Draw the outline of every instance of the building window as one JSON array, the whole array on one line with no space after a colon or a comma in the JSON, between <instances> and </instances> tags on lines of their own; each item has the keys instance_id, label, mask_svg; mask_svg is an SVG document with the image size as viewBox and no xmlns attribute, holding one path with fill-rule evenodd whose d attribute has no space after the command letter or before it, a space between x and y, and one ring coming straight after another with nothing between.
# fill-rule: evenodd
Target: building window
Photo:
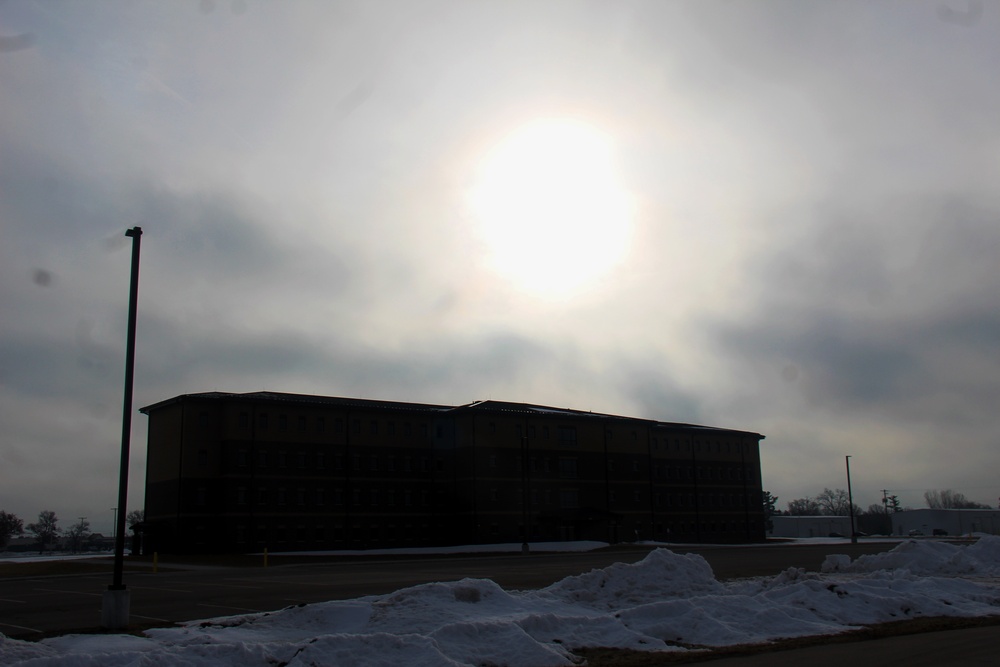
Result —
<instances>
[{"instance_id":1,"label":"building window","mask_svg":"<svg viewBox=\"0 0 1000 667\"><path fill-rule=\"evenodd\" d=\"M392 436L396 435L395 434L395 423L391 421L387 423L387 435Z\"/></svg>"},{"instance_id":2,"label":"building window","mask_svg":"<svg viewBox=\"0 0 1000 667\"><path fill-rule=\"evenodd\" d=\"M560 508L578 508L579 506L578 490L560 490Z\"/></svg>"},{"instance_id":3,"label":"building window","mask_svg":"<svg viewBox=\"0 0 1000 667\"><path fill-rule=\"evenodd\" d=\"M395 456L390 455L387 460L387 471L392 472L396 470L395 460Z\"/></svg>"},{"instance_id":4,"label":"building window","mask_svg":"<svg viewBox=\"0 0 1000 667\"><path fill-rule=\"evenodd\" d=\"M372 455L370 458L370 463L369 467L370 471L378 471L378 459L377 455Z\"/></svg>"},{"instance_id":5,"label":"building window","mask_svg":"<svg viewBox=\"0 0 1000 667\"><path fill-rule=\"evenodd\" d=\"M205 506L206 502L206 496L207 494L205 486L199 486L196 490L196 505L200 507Z\"/></svg>"},{"instance_id":6,"label":"building window","mask_svg":"<svg viewBox=\"0 0 1000 667\"><path fill-rule=\"evenodd\" d=\"M258 417L258 425L260 430L265 431L268 429L268 415L265 413L261 413Z\"/></svg>"},{"instance_id":7,"label":"building window","mask_svg":"<svg viewBox=\"0 0 1000 667\"><path fill-rule=\"evenodd\" d=\"M489 467L492 468L496 468L497 466L497 456L495 455L490 455L489 458Z\"/></svg>"},{"instance_id":8,"label":"building window","mask_svg":"<svg viewBox=\"0 0 1000 667\"><path fill-rule=\"evenodd\" d=\"M635 503L641 502L642 498L642 494L641 491L634 491L633 495L633 499Z\"/></svg>"},{"instance_id":9,"label":"building window","mask_svg":"<svg viewBox=\"0 0 1000 667\"><path fill-rule=\"evenodd\" d=\"M278 464L279 468L287 468L287 453L283 450L279 450L278 457Z\"/></svg>"},{"instance_id":10,"label":"building window","mask_svg":"<svg viewBox=\"0 0 1000 667\"><path fill-rule=\"evenodd\" d=\"M258 452L258 467L262 468L266 468L267 464L267 452L263 449Z\"/></svg>"},{"instance_id":11,"label":"building window","mask_svg":"<svg viewBox=\"0 0 1000 667\"><path fill-rule=\"evenodd\" d=\"M301 451L297 453L297 465L299 469L306 469L307 457L305 452Z\"/></svg>"},{"instance_id":12,"label":"building window","mask_svg":"<svg viewBox=\"0 0 1000 667\"><path fill-rule=\"evenodd\" d=\"M373 419L370 423L370 431L371 435L377 435L378 433L378 422L374 420Z\"/></svg>"},{"instance_id":13,"label":"building window","mask_svg":"<svg viewBox=\"0 0 1000 667\"><path fill-rule=\"evenodd\" d=\"M249 425L249 416L247 412L239 412L239 428L247 428Z\"/></svg>"},{"instance_id":14,"label":"building window","mask_svg":"<svg viewBox=\"0 0 1000 667\"><path fill-rule=\"evenodd\" d=\"M577 432L576 427L568 426L560 426L558 432L558 437L560 446L567 447L576 447L577 443Z\"/></svg>"},{"instance_id":15,"label":"building window","mask_svg":"<svg viewBox=\"0 0 1000 667\"><path fill-rule=\"evenodd\" d=\"M577 459L564 457L559 459L559 472L560 478L567 479L574 479L578 477L578 464Z\"/></svg>"},{"instance_id":16,"label":"building window","mask_svg":"<svg viewBox=\"0 0 1000 667\"><path fill-rule=\"evenodd\" d=\"M282 432L287 431L288 426L288 422L287 415L281 414L278 419L278 430Z\"/></svg>"},{"instance_id":17,"label":"building window","mask_svg":"<svg viewBox=\"0 0 1000 667\"><path fill-rule=\"evenodd\" d=\"M267 494L265 488L257 488L257 505L265 505L267 502Z\"/></svg>"},{"instance_id":18,"label":"building window","mask_svg":"<svg viewBox=\"0 0 1000 667\"><path fill-rule=\"evenodd\" d=\"M238 467L246 467L248 464L248 454L246 449L242 448L237 451L237 463Z\"/></svg>"},{"instance_id":19,"label":"building window","mask_svg":"<svg viewBox=\"0 0 1000 667\"><path fill-rule=\"evenodd\" d=\"M323 506L325 503L325 491L323 487L319 487L314 490L315 504L318 506Z\"/></svg>"},{"instance_id":20,"label":"building window","mask_svg":"<svg viewBox=\"0 0 1000 667\"><path fill-rule=\"evenodd\" d=\"M325 454L322 452L316 452L316 460L317 468L321 470L325 469Z\"/></svg>"},{"instance_id":21,"label":"building window","mask_svg":"<svg viewBox=\"0 0 1000 667\"><path fill-rule=\"evenodd\" d=\"M352 423L352 430L354 434L361 434L361 420L356 418Z\"/></svg>"},{"instance_id":22,"label":"building window","mask_svg":"<svg viewBox=\"0 0 1000 667\"><path fill-rule=\"evenodd\" d=\"M207 449L199 449L198 454L198 467L207 467L208 463L208 453Z\"/></svg>"},{"instance_id":23,"label":"building window","mask_svg":"<svg viewBox=\"0 0 1000 667\"><path fill-rule=\"evenodd\" d=\"M317 433L321 434L325 432L325 419L322 417L318 417L316 420L316 429Z\"/></svg>"},{"instance_id":24,"label":"building window","mask_svg":"<svg viewBox=\"0 0 1000 667\"><path fill-rule=\"evenodd\" d=\"M237 496L236 501L238 505L246 505L246 487L241 486L237 488Z\"/></svg>"},{"instance_id":25,"label":"building window","mask_svg":"<svg viewBox=\"0 0 1000 667\"><path fill-rule=\"evenodd\" d=\"M344 430L344 420L341 418L334 418L334 429L335 433L342 433Z\"/></svg>"},{"instance_id":26,"label":"building window","mask_svg":"<svg viewBox=\"0 0 1000 667\"><path fill-rule=\"evenodd\" d=\"M296 495L296 502L298 506L304 506L306 503L306 493L304 488L298 488Z\"/></svg>"},{"instance_id":27,"label":"building window","mask_svg":"<svg viewBox=\"0 0 1000 667\"><path fill-rule=\"evenodd\" d=\"M396 505L395 496L395 490L389 488L386 492L386 504L391 507Z\"/></svg>"}]
</instances>

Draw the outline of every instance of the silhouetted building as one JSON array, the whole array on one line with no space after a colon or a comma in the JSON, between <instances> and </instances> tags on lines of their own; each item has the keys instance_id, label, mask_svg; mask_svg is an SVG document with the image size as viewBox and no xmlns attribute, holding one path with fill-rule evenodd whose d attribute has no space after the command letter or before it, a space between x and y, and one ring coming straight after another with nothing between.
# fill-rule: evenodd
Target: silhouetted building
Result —
<instances>
[{"instance_id":1,"label":"silhouetted building","mask_svg":"<svg viewBox=\"0 0 1000 667\"><path fill-rule=\"evenodd\" d=\"M144 535L146 552L229 552L346 549L573 540L623 541L648 540L747 542L764 540L759 449L762 434L498 401L449 406L262 392L243 394L214 392L179 396L141 409L149 418Z\"/></svg>"}]
</instances>

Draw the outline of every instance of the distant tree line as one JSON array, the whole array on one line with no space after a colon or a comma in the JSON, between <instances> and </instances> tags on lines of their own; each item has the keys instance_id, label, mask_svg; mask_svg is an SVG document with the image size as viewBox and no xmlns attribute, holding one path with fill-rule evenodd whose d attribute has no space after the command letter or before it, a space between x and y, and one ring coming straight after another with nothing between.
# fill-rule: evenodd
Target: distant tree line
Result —
<instances>
[{"instance_id":1,"label":"distant tree line","mask_svg":"<svg viewBox=\"0 0 1000 667\"><path fill-rule=\"evenodd\" d=\"M58 519L54 511L44 510L39 513L37 521L25 525L21 519L12 513L0 510L0 549L5 548L11 538L27 533L34 538L35 545L40 553L57 544L60 538L65 538L66 544L72 552L76 552L85 548L91 535L90 524L85 517L80 517L79 521L63 531L58 526ZM130 529L143 520L144 514L142 510L133 510L126 515L126 524Z\"/></svg>"},{"instance_id":2,"label":"distant tree line","mask_svg":"<svg viewBox=\"0 0 1000 667\"><path fill-rule=\"evenodd\" d=\"M923 495L929 509L992 509L989 505L979 503L967 499L965 495L961 493L948 489L940 491L928 491Z\"/></svg>"},{"instance_id":3,"label":"distant tree line","mask_svg":"<svg viewBox=\"0 0 1000 667\"><path fill-rule=\"evenodd\" d=\"M847 490L824 488L823 492L814 497L807 497L790 500L787 504L787 510L783 511L777 509L778 498L766 490L763 494L764 511L768 530L773 528L772 516L780 515L791 516L850 516L852 507ZM887 534L891 533L891 514L904 509L896 495L891 495L885 490L881 503L870 504L866 510L853 504L854 515L856 520L856 529L861 532ZM927 507L931 509L992 509L991 506L968 500L964 494L947 489L939 491L926 491L924 496Z\"/></svg>"}]
</instances>

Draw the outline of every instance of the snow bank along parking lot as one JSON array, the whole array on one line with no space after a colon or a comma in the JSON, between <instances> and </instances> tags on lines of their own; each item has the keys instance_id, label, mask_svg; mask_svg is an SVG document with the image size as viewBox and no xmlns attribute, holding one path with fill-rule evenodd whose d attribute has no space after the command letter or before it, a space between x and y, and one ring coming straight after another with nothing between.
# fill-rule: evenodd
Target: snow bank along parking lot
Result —
<instances>
[{"instance_id":1,"label":"snow bank along parking lot","mask_svg":"<svg viewBox=\"0 0 1000 667\"><path fill-rule=\"evenodd\" d=\"M885 553L857 558L829 555L818 574L792 568L774 577L719 582L703 557L658 549L636 564L619 564L564 579L537 591L506 591L490 580L473 579L416 586L385 595L293 607L269 613L224 617L147 631L142 635L68 635L33 643L0 637L0 664L67 667L161 665L254 667L324 665L383 666L531 665L539 667L575 664L573 650L589 647L611 647L650 651L685 651L847 631L862 625L929 616L973 617L1000 614L1000 537L984 536L970 546L910 540Z\"/></svg>"}]
</instances>

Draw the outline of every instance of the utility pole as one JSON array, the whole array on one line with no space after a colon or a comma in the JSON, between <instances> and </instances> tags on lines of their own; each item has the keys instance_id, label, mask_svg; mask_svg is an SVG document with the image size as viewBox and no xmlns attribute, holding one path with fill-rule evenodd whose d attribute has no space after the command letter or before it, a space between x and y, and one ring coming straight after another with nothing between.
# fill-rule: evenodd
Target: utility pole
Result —
<instances>
[{"instance_id":1,"label":"utility pole","mask_svg":"<svg viewBox=\"0 0 1000 667\"><path fill-rule=\"evenodd\" d=\"M115 533L115 552L113 582L103 596L102 613L102 627L113 630L127 629L129 621L129 593L122 581L124 558L125 528L125 510L127 504L128 467L130 442L135 350L136 318L137 306L141 228L137 226L126 231L126 236L132 238L132 246L125 373L119 489Z\"/></svg>"},{"instance_id":2,"label":"utility pole","mask_svg":"<svg viewBox=\"0 0 1000 667\"><path fill-rule=\"evenodd\" d=\"M851 485L850 469L849 460L852 457L849 455L845 457L847 472L847 478L849 498L849 505L851 528L851 544L857 544L857 536L855 528L855 520L853 500Z\"/></svg>"}]
</instances>

